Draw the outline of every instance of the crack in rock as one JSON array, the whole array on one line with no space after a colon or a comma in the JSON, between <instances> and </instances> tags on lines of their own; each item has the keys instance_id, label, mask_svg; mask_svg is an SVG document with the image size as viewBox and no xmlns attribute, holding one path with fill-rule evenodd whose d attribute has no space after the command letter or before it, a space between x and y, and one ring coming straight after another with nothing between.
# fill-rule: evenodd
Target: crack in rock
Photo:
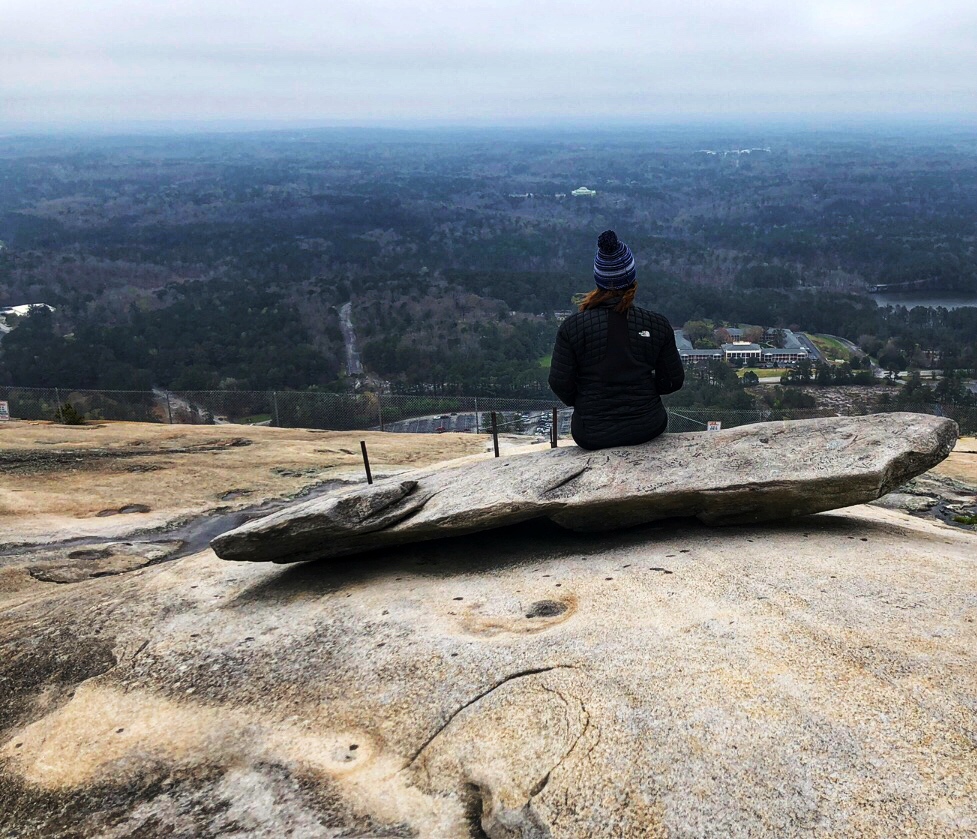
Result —
<instances>
[{"instance_id":1,"label":"crack in rock","mask_svg":"<svg viewBox=\"0 0 977 839\"><path fill-rule=\"evenodd\" d=\"M546 495L564 487L584 474L591 468L588 462L588 464L572 473L570 475L554 484L543 490L542 494Z\"/></svg>"},{"instance_id":2,"label":"crack in rock","mask_svg":"<svg viewBox=\"0 0 977 839\"><path fill-rule=\"evenodd\" d=\"M547 785L553 773L567 760L590 729L591 718L583 702L577 698L581 712L584 716L583 728L563 755L550 769L541 780L533 788L530 792L530 797L526 804L527 809L531 807L533 800L541 794ZM544 689L551 693L555 693L564 704L567 726L567 731L571 728L569 712L569 704L565 696L558 690L543 685Z\"/></svg>"},{"instance_id":3,"label":"crack in rock","mask_svg":"<svg viewBox=\"0 0 977 839\"><path fill-rule=\"evenodd\" d=\"M413 765L427 748L452 722L462 712L504 685L515 680L560 669L576 669L575 665L555 665L547 667L530 669L511 674L480 693L453 712L443 724L429 737L423 743L411 756L402 769L406 769Z\"/></svg>"}]
</instances>

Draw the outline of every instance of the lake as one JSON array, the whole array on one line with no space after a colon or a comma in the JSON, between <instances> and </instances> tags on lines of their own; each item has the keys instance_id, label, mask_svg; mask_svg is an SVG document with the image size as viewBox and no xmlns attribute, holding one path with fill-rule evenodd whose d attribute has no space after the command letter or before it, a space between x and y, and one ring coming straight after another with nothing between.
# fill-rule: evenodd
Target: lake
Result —
<instances>
[{"instance_id":1,"label":"lake","mask_svg":"<svg viewBox=\"0 0 977 839\"><path fill-rule=\"evenodd\" d=\"M877 293L868 295L880 306L904 306L909 309L920 306L932 308L941 307L952 309L968 306L977 307L977 294L958 293L960 294L935 292L928 294L923 292L917 293Z\"/></svg>"}]
</instances>

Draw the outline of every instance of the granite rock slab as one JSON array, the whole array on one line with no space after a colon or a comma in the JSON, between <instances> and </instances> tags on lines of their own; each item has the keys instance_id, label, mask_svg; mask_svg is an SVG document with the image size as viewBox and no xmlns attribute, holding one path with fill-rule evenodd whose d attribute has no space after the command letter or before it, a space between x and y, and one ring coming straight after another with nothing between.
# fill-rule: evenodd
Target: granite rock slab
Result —
<instances>
[{"instance_id":1,"label":"granite rock slab","mask_svg":"<svg viewBox=\"0 0 977 839\"><path fill-rule=\"evenodd\" d=\"M946 459L957 438L957 425L950 420L911 412L754 424L717 432L670 434L640 446L588 451L571 446L452 466L425 469L296 504L217 537L211 544L217 556L229 560L291 562L350 555L378 548L467 534L544 518L576 531L615 530L665 519L692 518L709 525L744 524L787 519L873 501Z\"/></svg>"},{"instance_id":2,"label":"granite rock slab","mask_svg":"<svg viewBox=\"0 0 977 839\"><path fill-rule=\"evenodd\" d=\"M374 837L378 839L536 839L541 836L604 839L877 839L974 836L977 819L977 537L970 532L866 504L836 512L759 526L710 528L683 521L671 526L581 535L540 522L376 553L369 562L344 560L288 565L225 562L208 551L131 572L65 586L34 582L0 617L0 836L64 839L183 837Z\"/></svg>"},{"instance_id":3,"label":"granite rock slab","mask_svg":"<svg viewBox=\"0 0 977 839\"><path fill-rule=\"evenodd\" d=\"M977 534L876 505L857 507L757 526L705 527L692 520L624 530L580 534L541 520L492 531L315 563L225 562L208 549L118 574L61 585L39 580L30 571L83 548L27 545L0 554L0 836L53 839L157 839L161 837L372 837L376 839L534 839L547 836L604 839L877 839L975 836L977 825ZM940 469L969 467L969 455L958 448ZM271 484L255 500L272 501L281 488ZM931 471L912 484L914 493L930 486ZM195 467L183 464L187 484L199 479Z\"/></svg>"}]
</instances>

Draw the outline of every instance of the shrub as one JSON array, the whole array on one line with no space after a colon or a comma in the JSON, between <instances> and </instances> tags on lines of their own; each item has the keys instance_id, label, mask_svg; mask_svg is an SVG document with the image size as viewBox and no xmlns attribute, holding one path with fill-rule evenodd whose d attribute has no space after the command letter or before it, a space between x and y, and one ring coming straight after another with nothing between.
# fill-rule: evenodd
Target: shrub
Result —
<instances>
[{"instance_id":1,"label":"shrub","mask_svg":"<svg viewBox=\"0 0 977 839\"><path fill-rule=\"evenodd\" d=\"M85 425L85 416L77 411L70 402L66 402L58 408L55 413L54 420L59 423L67 425Z\"/></svg>"}]
</instances>

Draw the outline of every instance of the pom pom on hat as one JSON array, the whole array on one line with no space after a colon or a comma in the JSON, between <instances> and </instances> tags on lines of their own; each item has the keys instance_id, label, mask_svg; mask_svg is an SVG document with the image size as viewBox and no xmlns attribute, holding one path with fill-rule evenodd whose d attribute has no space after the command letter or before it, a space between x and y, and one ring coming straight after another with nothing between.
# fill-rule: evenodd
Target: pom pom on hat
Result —
<instances>
[{"instance_id":1,"label":"pom pom on hat","mask_svg":"<svg viewBox=\"0 0 977 839\"><path fill-rule=\"evenodd\" d=\"M619 242L616 234L613 230L607 230L598 237L598 249L606 254L614 254L618 248Z\"/></svg>"},{"instance_id":2,"label":"pom pom on hat","mask_svg":"<svg viewBox=\"0 0 977 839\"><path fill-rule=\"evenodd\" d=\"M606 290L622 290L631 286L636 281L636 270L634 258L628 246L619 240L615 232L608 229L598 237L598 245L594 265L594 275L596 286Z\"/></svg>"}]
</instances>

